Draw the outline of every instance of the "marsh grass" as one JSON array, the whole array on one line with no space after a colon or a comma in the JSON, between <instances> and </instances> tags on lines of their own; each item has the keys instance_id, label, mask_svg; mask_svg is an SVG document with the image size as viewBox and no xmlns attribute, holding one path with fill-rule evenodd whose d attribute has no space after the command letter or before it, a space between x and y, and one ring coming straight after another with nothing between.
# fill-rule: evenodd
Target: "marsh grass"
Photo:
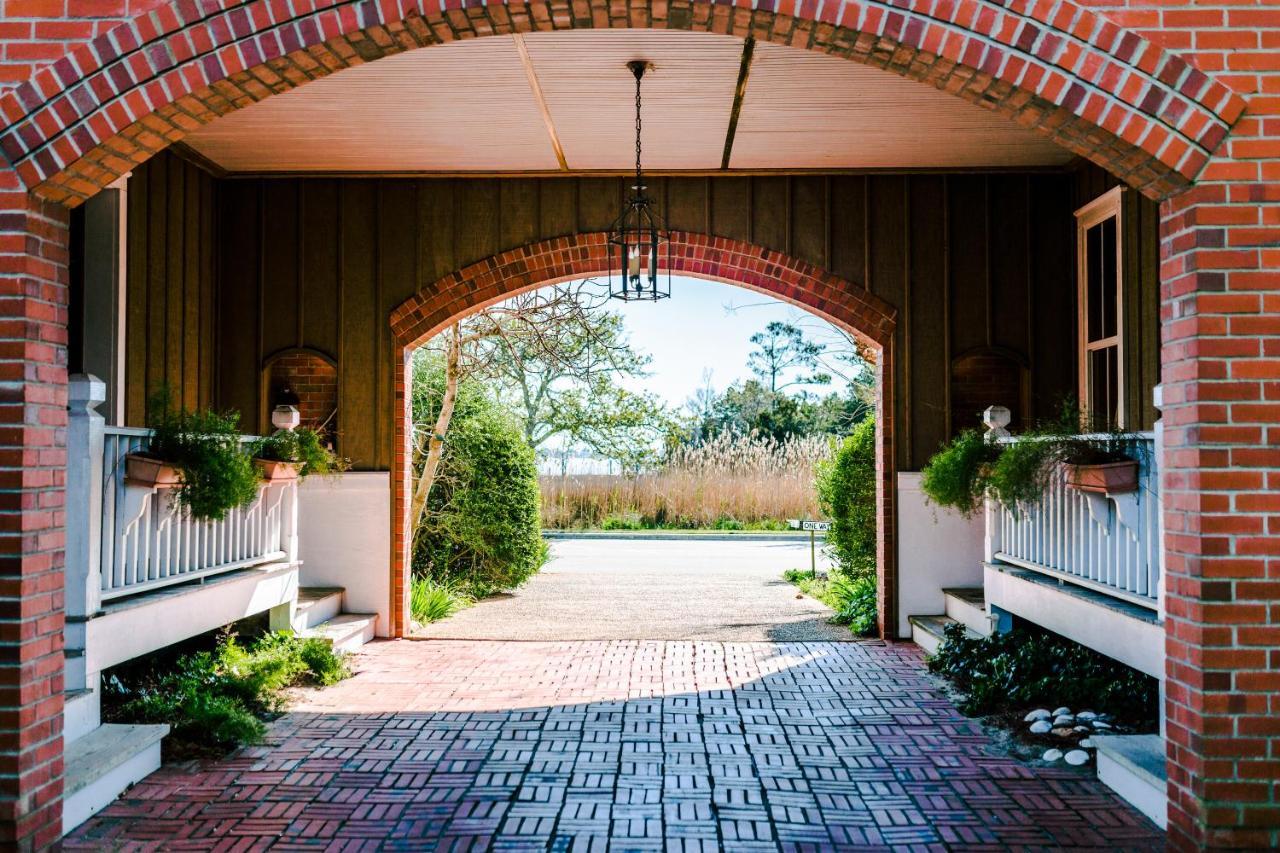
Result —
<instances>
[{"instance_id":1,"label":"marsh grass","mask_svg":"<svg viewBox=\"0 0 1280 853\"><path fill-rule=\"evenodd\" d=\"M823 436L798 437L780 441L755 434L723 433L702 445L677 447L663 464L636 476L611 475L545 476L540 478L543 526L554 529L654 529L658 528L752 530L785 529L787 518L817 518L819 513L814 483L816 466L831 456L831 441Z\"/></svg>"}]
</instances>

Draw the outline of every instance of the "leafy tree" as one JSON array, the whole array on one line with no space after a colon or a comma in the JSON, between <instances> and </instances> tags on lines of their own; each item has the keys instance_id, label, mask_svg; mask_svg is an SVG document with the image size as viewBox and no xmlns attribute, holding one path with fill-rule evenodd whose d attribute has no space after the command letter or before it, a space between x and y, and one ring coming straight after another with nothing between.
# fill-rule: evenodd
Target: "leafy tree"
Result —
<instances>
[{"instance_id":1,"label":"leafy tree","mask_svg":"<svg viewBox=\"0 0 1280 853\"><path fill-rule=\"evenodd\" d=\"M779 321L770 321L764 330L753 335L749 340L757 347L748 357L748 366L773 393L795 385L828 384L832 381L829 373L815 372L784 381L789 371L800 370L816 371L826 345L805 339L803 330L795 325Z\"/></svg>"},{"instance_id":2,"label":"leafy tree","mask_svg":"<svg viewBox=\"0 0 1280 853\"><path fill-rule=\"evenodd\" d=\"M433 487L416 531L413 561L415 574L439 581L460 583L479 596L519 585L541 567L548 554L540 533L540 501L534 452L526 442L518 419L503 408L479 380L469 379L458 384L448 438L443 447ZM433 423L443 402L447 374L441 358L421 357L414 362L414 422Z\"/></svg>"}]
</instances>

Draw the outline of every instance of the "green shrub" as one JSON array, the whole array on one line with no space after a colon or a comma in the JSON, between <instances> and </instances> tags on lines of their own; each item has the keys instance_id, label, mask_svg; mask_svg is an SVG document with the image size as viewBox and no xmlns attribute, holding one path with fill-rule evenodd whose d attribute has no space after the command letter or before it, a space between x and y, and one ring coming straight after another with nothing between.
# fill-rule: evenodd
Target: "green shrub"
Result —
<instances>
[{"instance_id":1,"label":"green shrub","mask_svg":"<svg viewBox=\"0 0 1280 853\"><path fill-rule=\"evenodd\" d=\"M291 430L279 430L255 443L253 455L261 459L298 464L298 473L301 479L313 474L325 475L339 473L347 469L347 462L332 451L325 443L321 434L315 430L307 427L297 427Z\"/></svg>"},{"instance_id":2,"label":"green shrub","mask_svg":"<svg viewBox=\"0 0 1280 853\"><path fill-rule=\"evenodd\" d=\"M1155 679L1056 634L1037 629L1023 628L985 638L970 637L960 624L947 627L944 643L929 661L929 670L949 678L966 695L960 707L966 714L979 715L1019 710L1038 705L1095 709L1139 725L1155 720L1158 709L1158 685Z\"/></svg>"},{"instance_id":3,"label":"green shrub","mask_svg":"<svg viewBox=\"0 0 1280 853\"><path fill-rule=\"evenodd\" d=\"M972 515L981 507L986 491L990 467L999 455L999 448L986 442L982 433L976 430L965 430L934 455L922 470L921 489L934 504L956 510L967 517Z\"/></svg>"},{"instance_id":4,"label":"green shrub","mask_svg":"<svg viewBox=\"0 0 1280 853\"><path fill-rule=\"evenodd\" d=\"M266 731L262 719L282 710L285 689L303 683L330 685L350 675L346 662L325 641L315 638L302 639L285 632L264 635L246 648L230 632L221 637L215 649L180 656L169 667L104 676L105 714L114 722L169 723L174 747L225 751L240 745L258 743Z\"/></svg>"},{"instance_id":5,"label":"green shrub","mask_svg":"<svg viewBox=\"0 0 1280 853\"><path fill-rule=\"evenodd\" d=\"M832 459L819 464L817 471L816 484L821 510L833 523L827 537L827 547L843 572L852 575L873 574L875 569L877 540L876 461L875 421L869 418L862 421L840 445Z\"/></svg>"},{"instance_id":6,"label":"green shrub","mask_svg":"<svg viewBox=\"0 0 1280 853\"><path fill-rule=\"evenodd\" d=\"M472 599L462 590L456 582L436 580L430 577L414 577L411 583L410 609L413 621L424 624L443 619L473 603Z\"/></svg>"},{"instance_id":7,"label":"green shrub","mask_svg":"<svg viewBox=\"0 0 1280 853\"><path fill-rule=\"evenodd\" d=\"M424 518L415 536L413 565L416 576L458 583L477 598L520 585L541 568L548 554L540 529L540 499L535 455L516 419L477 382L461 383L456 408L446 438L438 476L432 488ZM434 424L443 390L443 369L431 359L415 360L413 411L415 424Z\"/></svg>"},{"instance_id":8,"label":"green shrub","mask_svg":"<svg viewBox=\"0 0 1280 853\"><path fill-rule=\"evenodd\" d=\"M640 530L644 528L643 521L638 513L623 513L605 516L600 523L600 528L607 531L626 530Z\"/></svg>"},{"instance_id":9,"label":"green shrub","mask_svg":"<svg viewBox=\"0 0 1280 853\"><path fill-rule=\"evenodd\" d=\"M241 447L238 413L219 413L209 410L192 412L173 405L169 392L161 390L149 400L148 417L151 433L146 454L174 466L179 472L182 486L174 491L174 497L179 507L198 520L223 520L230 509L247 506L257 500L260 481L259 474L250 457Z\"/></svg>"}]
</instances>

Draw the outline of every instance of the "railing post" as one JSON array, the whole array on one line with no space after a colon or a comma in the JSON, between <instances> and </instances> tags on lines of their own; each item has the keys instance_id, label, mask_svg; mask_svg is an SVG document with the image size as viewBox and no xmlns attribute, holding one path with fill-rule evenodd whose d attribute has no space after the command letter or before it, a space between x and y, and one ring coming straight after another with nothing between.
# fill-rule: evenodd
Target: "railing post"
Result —
<instances>
[{"instance_id":1,"label":"railing post","mask_svg":"<svg viewBox=\"0 0 1280 853\"><path fill-rule=\"evenodd\" d=\"M93 375L76 374L69 380L67 445L65 601L66 611L67 688L73 689L85 687L84 654L87 621L100 607L104 431L104 417L94 409L106 399L106 384Z\"/></svg>"},{"instance_id":2,"label":"railing post","mask_svg":"<svg viewBox=\"0 0 1280 853\"><path fill-rule=\"evenodd\" d=\"M1001 506L988 496L984 501L984 518L985 522L984 545L984 560L988 563L995 562L995 555L1003 549L1002 539ZM1010 436L1007 426L1011 421L1011 413L1008 408L1001 406L991 406L983 411L983 422L987 429L984 438L986 443L993 444L999 440Z\"/></svg>"},{"instance_id":3,"label":"railing post","mask_svg":"<svg viewBox=\"0 0 1280 853\"><path fill-rule=\"evenodd\" d=\"M298 488L297 479L288 482L283 486L285 492L282 498L281 517L281 537L280 548L285 553L287 562L296 563L299 557L298 517L299 511Z\"/></svg>"},{"instance_id":4,"label":"railing post","mask_svg":"<svg viewBox=\"0 0 1280 853\"><path fill-rule=\"evenodd\" d=\"M1162 418L1157 417L1154 426L1154 460L1152 464L1155 470L1154 485L1157 503L1157 538L1158 544L1157 611L1160 621L1164 621L1166 614L1166 566L1164 504L1164 489L1161 481L1164 469L1164 427ZM1157 384L1153 389L1153 403L1157 413L1161 412L1163 405L1162 385Z\"/></svg>"}]
</instances>

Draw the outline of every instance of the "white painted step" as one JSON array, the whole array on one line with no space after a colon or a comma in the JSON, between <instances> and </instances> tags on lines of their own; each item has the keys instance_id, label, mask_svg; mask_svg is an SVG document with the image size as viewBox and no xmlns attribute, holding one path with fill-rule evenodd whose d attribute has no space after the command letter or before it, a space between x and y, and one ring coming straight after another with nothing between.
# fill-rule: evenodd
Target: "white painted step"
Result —
<instances>
[{"instance_id":1,"label":"white painted step","mask_svg":"<svg viewBox=\"0 0 1280 853\"><path fill-rule=\"evenodd\" d=\"M293 630L299 633L304 632L338 616L342 610L344 587L300 587L295 607L293 622Z\"/></svg>"},{"instance_id":2,"label":"white painted step","mask_svg":"<svg viewBox=\"0 0 1280 853\"><path fill-rule=\"evenodd\" d=\"M945 615L962 624L977 634L986 637L993 633L992 623L986 608L983 588L980 586L943 589L945 605Z\"/></svg>"},{"instance_id":3,"label":"white painted step","mask_svg":"<svg viewBox=\"0 0 1280 853\"><path fill-rule=\"evenodd\" d=\"M1168 811L1166 762L1166 747L1164 739L1158 734L1144 735L1093 735L1092 739L1097 747L1097 773L1100 780L1163 829L1167 829Z\"/></svg>"},{"instance_id":4,"label":"white painted step","mask_svg":"<svg viewBox=\"0 0 1280 853\"><path fill-rule=\"evenodd\" d=\"M133 725L105 724L66 745L63 805L63 834L69 832L112 802L125 790L160 767L161 759L161 741L169 731L169 725Z\"/></svg>"},{"instance_id":5,"label":"white painted step","mask_svg":"<svg viewBox=\"0 0 1280 853\"><path fill-rule=\"evenodd\" d=\"M925 615L923 616L910 616L909 621L912 627L912 640L924 650L929 655L934 655L944 640L944 633L946 626L956 621L944 615Z\"/></svg>"},{"instance_id":6,"label":"white painted step","mask_svg":"<svg viewBox=\"0 0 1280 853\"><path fill-rule=\"evenodd\" d=\"M317 637L327 640L335 650L343 653L356 651L374 638L377 618L377 614L366 614L344 613L299 633L301 637Z\"/></svg>"}]
</instances>

